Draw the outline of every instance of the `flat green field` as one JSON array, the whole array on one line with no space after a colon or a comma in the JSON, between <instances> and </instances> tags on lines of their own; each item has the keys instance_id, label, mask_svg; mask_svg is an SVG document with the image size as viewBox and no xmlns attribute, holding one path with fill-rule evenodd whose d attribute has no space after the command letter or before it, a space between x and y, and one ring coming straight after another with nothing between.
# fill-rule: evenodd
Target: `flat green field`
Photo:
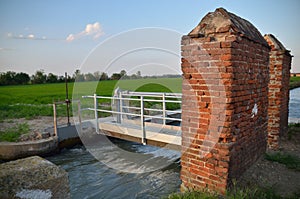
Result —
<instances>
[{"instance_id":1,"label":"flat green field","mask_svg":"<svg viewBox=\"0 0 300 199\"><path fill-rule=\"evenodd\" d=\"M294 89L295 88L300 87L300 77L291 77L290 80L290 89Z\"/></svg>"},{"instance_id":2,"label":"flat green field","mask_svg":"<svg viewBox=\"0 0 300 199\"><path fill-rule=\"evenodd\" d=\"M22 118L24 117L29 119L38 116L53 116L52 103L54 102L66 100L65 86L64 82L57 84L47 84L31 85L9 86L0 86L0 120L15 118ZM92 95L96 92L98 95L111 96L115 88L119 87L124 90L144 91L153 92L181 92L181 85L182 81L181 78L159 78L157 79L143 79L131 80L109 81L93 82L86 82L70 83L68 84L69 90L69 98L72 99L73 91L74 88L74 98L79 98L83 95ZM66 116L65 107L58 107L58 116Z\"/></svg>"},{"instance_id":3,"label":"flat green field","mask_svg":"<svg viewBox=\"0 0 300 199\"><path fill-rule=\"evenodd\" d=\"M62 101L66 100L65 85L63 82L58 84L45 84L31 85L9 86L0 86L0 121L5 119L16 118L33 118L39 116L53 116L53 111L52 106L53 102ZM108 96L112 96L114 89L118 87L124 90L158 92L170 92L181 93L182 78L159 78L157 79L147 79L127 80L111 81L91 82L87 82L69 83L69 98L74 100L79 99L84 95L93 95L95 92L99 95ZM291 77L290 85L292 89L300 86L300 77ZM58 106L58 116L66 116L66 107L63 105Z\"/></svg>"}]
</instances>

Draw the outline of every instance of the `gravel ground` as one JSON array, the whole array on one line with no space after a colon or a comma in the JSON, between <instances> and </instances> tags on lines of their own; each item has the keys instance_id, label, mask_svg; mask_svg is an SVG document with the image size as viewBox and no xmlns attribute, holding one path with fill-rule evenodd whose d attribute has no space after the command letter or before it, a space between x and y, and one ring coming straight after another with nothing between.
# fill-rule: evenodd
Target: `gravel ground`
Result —
<instances>
[{"instance_id":1,"label":"gravel ground","mask_svg":"<svg viewBox=\"0 0 300 199\"><path fill-rule=\"evenodd\" d=\"M256 185L260 187L271 187L275 192L284 197L288 197L294 194L300 195L300 172L295 170L289 169L284 165L276 162L266 160L263 156L258 161L247 170L241 177L240 181L241 185ZM297 156L300 158L300 127L298 133L294 134L291 139L288 139L288 135L282 138L280 144L280 150L281 152ZM271 153L275 151L267 151Z\"/></svg>"},{"instance_id":2,"label":"gravel ground","mask_svg":"<svg viewBox=\"0 0 300 199\"><path fill-rule=\"evenodd\" d=\"M48 117L44 116L42 117L38 117L34 119L30 120L28 120L24 118L15 119L11 119L5 120L0 123L0 131L3 131L8 128L12 128L17 126L19 124L27 123L29 126L30 130L28 134L25 134L21 136L19 141L29 141L42 139L42 134L46 128L52 127L54 126L53 117ZM67 124L67 117L61 117L57 118L57 124L60 125ZM72 123L72 118L70 118L70 122Z\"/></svg>"}]
</instances>

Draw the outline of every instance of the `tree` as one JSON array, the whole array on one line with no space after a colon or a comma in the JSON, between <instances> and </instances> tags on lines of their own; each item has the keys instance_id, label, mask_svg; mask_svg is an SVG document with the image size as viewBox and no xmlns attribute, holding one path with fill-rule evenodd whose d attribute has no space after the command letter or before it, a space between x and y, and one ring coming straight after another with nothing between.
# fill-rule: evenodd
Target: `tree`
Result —
<instances>
[{"instance_id":1,"label":"tree","mask_svg":"<svg viewBox=\"0 0 300 199\"><path fill-rule=\"evenodd\" d=\"M93 73L94 76L96 81L99 81L101 77L101 73L98 71L97 71Z\"/></svg>"},{"instance_id":2,"label":"tree","mask_svg":"<svg viewBox=\"0 0 300 199\"><path fill-rule=\"evenodd\" d=\"M9 71L5 73L0 73L0 85L15 85L28 84L30 80L30 78L28 74L22 72L18 73L11 71Z\"/></svg>"},{"instance_id":3,"label":"tree","mask_svg":"<svg viewBox=\"0 0 300 199\"><path fill-rule=\"evenodd\" d=\"M57 81L58 83L62 83L65 82L65 77L63 76L59 76ZM73 78L72 77L72 79L73 79Z\"/></svg>"},{"instance_id":4,"label":"tree","mask_svg":"<svg viewBox=\"0 0 300 199\"><path fill-rule=\"evenodd\" d=\"M74 74L73 77L75 80L76 81L84 81L84 75L82 74L81 73L79 69L77 69Z\"/></svg>"},{"instance_id":5,"label":"tree","mask_svg":"<svg viewBox=\"0 0 300 199\"><path fill-rule=\"evenodd\" d=\"M137 79L138 78L136 74L132 74L130 77L130 79Z\"/></svg>"},{"instance_id":6,"label":"tree","mask_svg":"<svg viewBox=\"0 0 300 199\"><path fill-rule=\"evenodd\" d=\"M58 81L58 76L53 74L54 73L50 73L47 75L46 82L49 83L57 83Z\"/></svg>"},{"instance_id":7,"label":"tree","mask_svg":"<svg viewBox=\"0 0 300 199\"><path fill-rule=\"evenodd\" d=\"M117 80L121 79L121 74L119 73L113 73L111 77L112 80Z\"/></svg>"},{"instance_id":8,"label":"tree","mask_svg":"<svg viewBox=\"0 0 300 199\"><path fill-rule=\"evenodd\" d=\"M87 81L95 81L96 79L93 74L89 73L88 73L84 75L84 80Z\"/></svg>"},{"instance_id":9,"label":"tree","mask_svg":"<svg viewBox=\"0 0 300 199\"><path fill-rule=\"evenodd\" d=\"M127 72L125 70L121 70L120 74L122 78L123 77L126 76Z\"/></svg>"},{"instance_id":10,"label":"tree","mask_svg":"<svg viewBox=\"0 0 300 199\"><path fill-rule=\"evenodd\" d=\"M141 78L141 71L137 71L136 76L138 77L136 78Z\"/></svg>"},{"instance_id":11,"label":"tree","mask_svg":"<svg viewBox=\"0 0 300 199\"><path fill-rule=\"evenodd\" d=\"M100 77L100 81L107 80L109 79L107 73L103 72L102 72Z\"/></svg>"},{"instance_id":12,"label":"tree","mask_svg":"<svg viewBox=\"0 0 300 199\"><path fill-rule=\"evenodd\" d=\"M0 83L2 85L11 85L15 84L14 78L16 74L16 73L12 71L7 71L9 72L3 73L1 74Z\"/></svg>"},{"instance_id":13,"label":"tree","mask_svg":"<svg viewBox=\"0 0 300 199\"><path fill-rule=\"evenodd\" d=\"M14 78L14 79L17 85L18 84L28 84L30 80L30 78L28 74L21 72L22 73L17 73Z\"/></svg>"},{"instance_id":14,"label":"tree","mask_svg":"<svg viewBox=\"0 0 300 199\"><path fill-rule=\"evenodd\" d=\"M5 73L0 73L0 85L6 85Z\"/></svg>"},{"instance_id":15,"label":"tree","mask_svg":"<svg viewBox=\"0 0 300 199\"><path fill-rule=\"evenodd\" d=\"M77 76L81 73L79 69L76 69L76 70L73 75L73 76L75 80Z\"/></svg>"},{"instance_id":16,"label":"tree","mask_svg":"<svg viewBox=\"0 0 300 199\"><path fill-rule=\"evenodd\" d=\"M39 70L37 71L36 71L35 75L32 76L32 80L31 80L33 84L41 84L46 82L46 80L47 76L45 75L43 70Z\"/></svg>"}]
</instances>

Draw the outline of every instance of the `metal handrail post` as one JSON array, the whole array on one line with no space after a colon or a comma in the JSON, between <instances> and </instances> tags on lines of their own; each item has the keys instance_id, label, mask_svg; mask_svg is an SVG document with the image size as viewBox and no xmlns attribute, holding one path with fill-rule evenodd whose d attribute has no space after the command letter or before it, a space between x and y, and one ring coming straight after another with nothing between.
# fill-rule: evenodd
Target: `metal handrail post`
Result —
<instances>
[{"instance_id":1,"label":"metal handrail post","mask_svg":"<svg viewBox=\"0 0 300 199\"><path fill-rule=\"evenodd\" d=\"M57 114L56 107L56 103L53 103L53 114L54 118L53 116L54 120L54 136L57 136Z\"/></svg>"},{"instance_id":2,"label":"metal handrail post","mask_svg":"<svg viewBox=\"0 0 300 199\"><path fill-rule=\"evenodd\" d=\"M81 111L81 104L79 100L78 102L78 113L79 127L79 132L81 135L82 131L82 126Z\"/></svg>"},{"instance_id":3,"label":"metal handrail post","mask_svg":"<svg viewBox=\"0 0 300 199\"><path fill-rule=\"evenodd\" d=\"M142 144L145 145L146 145L146 135L145 128L144 113L144 100L143 96L140 96L141 104L141 123L142 139Z\"/></svg>"},{"instance_id":4,"label":"metal handrail post","mask_svg":"<svg viewBox=\"0 0 300 199\"><path fill-rule=\"evenodd\" d=\"M165 103L166 97L164 92L162 96L163 106L163 125L166 125L166 101Z\"/></svg>"},{"instance_id":5,"label":"metal handrail post","mask_svg":"<svg viewBox=\"0 0 300 199\"><path fill-rule=\"evenodd\" d=\"M98 104L97 95L95 92L94 97L94 110L96 125L96 133L99 133L99 129L98 114L98 109L97 111L98 107Z\"/></svg>"},{"instance_id":6,"label":"metal handrail post","mask_svg":"<svg viewBox=\"0 0 300 199\"><path fill-rule=\"evenodd\" d=\"M117 97L119 98L115 101L117 102L116 104L117 108L116 106L118 114L117 115L117 123L121 123L122 114L122 110L121 105L122 101L121 96L122 96L120 91L118 89Z\"/></svg>"}]
</instances>

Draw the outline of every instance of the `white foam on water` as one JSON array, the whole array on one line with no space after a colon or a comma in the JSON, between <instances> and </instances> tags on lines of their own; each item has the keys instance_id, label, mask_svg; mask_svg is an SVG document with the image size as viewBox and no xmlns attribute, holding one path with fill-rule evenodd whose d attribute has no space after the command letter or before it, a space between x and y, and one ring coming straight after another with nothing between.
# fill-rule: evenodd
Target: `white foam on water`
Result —
<instances>
[{"instance_id":1,"label":"white foam on water","mask_svg":"<svg viewBox=\"0 0 300 199\"><path fill-rule=\"evenodd\" d=\"M142 153L149 154L153 155L153 157L163 157L168 159L171 160L175 159L180 158L181 154L179 151L170 150L165 148L161 148L155 147L148 145L144 146L141 146L137 147L137 151Z\"/></svg>"},{"instance_id":2,"label":"white foam on water","mask_svg":"<svg viewBox=\"0 0 300 199\"><path fill-rule=\"evenodd\" d=\"M16 193L16 197L18 197L22 199L51 199L52 195L52 194L51 190L47 189L48 190L33 189L35 190L26 189L24 189Z\"/></svg>"},{"instance_id":3,"label":"white foam on water","mask_svg":"<svg viewBox=\"0 0 300 199\"><path fill-rule=\"evenodd\" d=\"M293 118L289 117L288 120L289 125L290 124L295 123L300 123L300 118Z\"/></svg>"}]
</instances>

